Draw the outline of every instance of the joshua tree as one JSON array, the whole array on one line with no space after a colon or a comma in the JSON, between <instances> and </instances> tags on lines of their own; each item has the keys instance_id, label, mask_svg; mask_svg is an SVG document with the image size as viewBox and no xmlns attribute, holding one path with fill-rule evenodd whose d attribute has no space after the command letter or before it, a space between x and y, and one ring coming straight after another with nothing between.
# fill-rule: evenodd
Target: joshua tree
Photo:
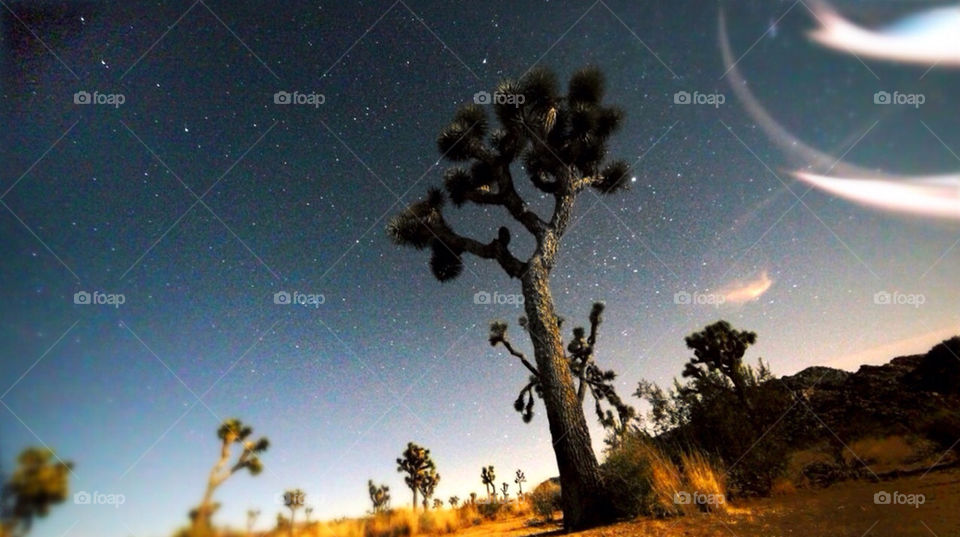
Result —
<instances>
[{"instance_id":1,"label":"joshua tree","mask_svg":"<svg viewBox=\"0 0 960 537\"><path fill-rule=\"evenodd\" d=\"M481 477L482 481L485 486L487 490L488 496L496 493L495 482L496 477L495 474L494 467L491 465L482 468Z\"/></svg>"},{"instance_id":2,"label":"joshua tree","mask_svg":"<svg viewBox=\"0 0 960 537\"><path fill-rule=\"evenodd\" d=\"M69 475L72 471L73 463L63 461L47 448L27 448L20 453L17 460L17 466L0 491L0 535L22 536L28 533L35 517L44 517L49 513L50 507L63 502L68 494Z\"/></svg>"},{"instance_id":3,"label":"joshua tree","mask_svg":"<svg viewBox=\"0 0 960 537\"><path fill-rule=\"evenodd\" d=\"M514 482L518 485L518 497L523 495L522 489L522 485L526 480L525 474L520 469L516 470L515 478Z\"/></svg>"},{"instance_id":4,"label":"joshua tree","mask_svg":"<svg viewBox=\"0 0 960 537\"><path fill-rule=\"evenodd\" d=\"M423 498L424 506L424 510L426 510L427 504L433 496L436 487L440 479L440 475L432 469L424 473L424 475L419 485L419 490Z\"/></svg>"},{"instance_id":5,"label":"joshua tree","mask_svg":"<svg viewBox=\"0 0 960 537\"><path fill-rule=\"evenodd\" d=\"M413 509L415 510L417 505L418 493L423 491L424 485L428 485L433 482L429 489L431 494L440 476L436 472L435 464L430 456L430 450L409 442L401 458L397 458L398 472L407 474L404 478L406 485L411 489L413 496Z\"/></svg>"},{"instance_id":6,"label":"joshua tree","mask_svg":"<svg viewBox=\"0 0 960 537\"><path fill-rule=\"evenodd\" d=\"M372 480L368 480L368 486L369 496L373 505L373 510L374 514L381 513L387 509L390 501L389 487L385 485L376 486Z\"/></svg>"},{"instance_id":7,"label":"joshua tree","mask_svg":"<svg viewBox=\"0 0 960 537\"><path fill-rule=\"evenodd\" d=\"M747 348L756 342L757 333L734 330L728 322L721 320L685 338L686 346L694 351L694 355L685 366L681 376L698 380L705 380L710 373L717 371L729 379L739 400L747 411L751 411L750 404L746 396L747 376L742 360Z\"/></svg>"},{"instance_id":8,"label":"joshua tree","mask_svg":"<svg viewBox=\"0 0 960 537\"><path fill-rule=\"evenodd\" d=\"M457 508L460 500L458 496L451 496L448 500L450 507L455 508Z\"/></svg>"},{"instance_id":9,"label":"joshua tree","mask_svg":"<svg viewBox=\"0 0 960 537\"><path fill-rule=\"evenodd\" d=\"M311 507L306 507L305 510L305 524L309 526L310 522L310 517L315 508Z\"/></svg>"},{"instance_id":10,"label":"joshua tree","mask_svg":"<svg viewBox=\"0 0 960 537\"><path fill-rule=\"evenodd\" d=\"M590 187L603 195L617 192L628 185L629 164L619 161L605 163L609 136L619 127L623 114L618 108L603 105L604 83L600 71L589 67L572 75L566 95L558 94L555 75L546 69L533 69L518 81L502 81L495 94L507 96L492 104L500 127L489 133L485 108L477 103L461 107L438 137L437 146L444 159L467 164L446 170L444 191L434 188L422 199L391 218L386 230L398 245L431 250L430 268L435 278L442 282L452 280L462 272L464 253L496 261L508 276L519 279L541 387L563 490L564 523L568 529L588 527L609 520L613 514L605 501L599 465L593 451L587 425L565 353L549 282L550 275L556 263L560 242L569 225L576 199ZM510 250L511 229L503 225L488 243L455 232L443 212L447 197L456 207L468 202L482 206L501 206L514 222L533 238L535 246L527 259L518 258ZM517 192L511 166L520 161L533 187L554 200L549 218L540 217Z\"/></svg>"},{"instance_id":11,"label":"joshua tree","mask_svg":"<svg viewBox=\"0 0 960 537\"><path fill-rule=\"evenodd\" d=\"M505 502L508 498L508 491L509 485L507 482L503 482L501 487L502 491L502 498Z\"/></svg>"},{"instance_id":12,"label":"joshua tree","mask_svg":"<svg viewBox=\"0 0 960 537\"><path fill-rule=\"evenodd\" d=\"M252 535L254 526L256 521L260 514L260 509L247 509L247 534Z\"/></svg>"},{"instance_id":13,"label":"joshua tree","mask_svg":"<svg viewBox=\"0 0 960 537\"><path fill-rule=\"evenodd\" d=\"M594 401L595 411L602 426L612 432L622 434L632 422L636 415L635 410L624 402L616 393L613 382L617 376L613 370L602 371L594 360L594 349L604 307L602 303L594 303L589 316L590 328L589 336L583 327L575 327L572 332L572 338L567 348L569 355L567 359L570 373L577 381L576 395L581 404L588 390ZM521 362L532 374L514 403L514 409L521 413L524 422L532 421L535 395L542 398L541 376L539 370L527 359L525 354L515 348L507 337L507 324L502 321L494 321L490 327L489 343L494 346L500 344L512 355L518 358ZM521 317L518 322L522 329L527 329L528 323L526 317ZM601 403L605 399L615 410L604 409Z\"/></svg>"},{"instance_id":14,"label":"joshua tree","mask_svg":"<svg viewBox=\"0 0 960 537\"><path fill-rule=\"evenodd\" d=\"M436 509L441 509L443 506L443 501L440 499L434 499L433 502L433 507L436 511Z\"/></svg>"},{"instance_id":15,"label":"joshua tree","mask_svg":"<svg viewBox=\"0 0 960 537\"><path fill-rule=\"evenodd\" d=\"M303 507L305 502L305 493L300 489L293 489L285 492L283 496L284 504L291 512L289 533L292 537L295 523L295 514L296 510Z\"/></svg>"},{"instance_id":16,"label":"joshua tree","mask_svg":"<svg viewBox=\"0 0 960 537\"><path fill-rule=\"evenodd\" d=\"M195 533L207 533L210 527L210 519L214 510L212 498L214 491L229 477L240 470L247 469L251 475L258 475L262 470L262 464L259 457L269 446L269 440L264 436L255 441L248 439L252 433L252 428L245 425L238 419L228 419L221 424L217 431L217 435L221 442L221 450L220 457L210 473L205 493L200 504L195 510L195 516L192 517ZM233 443L241 444L242 450L236 462L228 466L231 457L230 448Z\"/></svg>"},{"instance_id":17,"label":"joshua tree","mask_svg":"<svg viewBox=\"0 0 960 537\"><path fill-rule=\"evenodd\" d=\"M476 505L477 495L475 492L471 492L470 495L470 505ZM489 493L489 488L488 491Z\"/></svg>"}]
</instances>

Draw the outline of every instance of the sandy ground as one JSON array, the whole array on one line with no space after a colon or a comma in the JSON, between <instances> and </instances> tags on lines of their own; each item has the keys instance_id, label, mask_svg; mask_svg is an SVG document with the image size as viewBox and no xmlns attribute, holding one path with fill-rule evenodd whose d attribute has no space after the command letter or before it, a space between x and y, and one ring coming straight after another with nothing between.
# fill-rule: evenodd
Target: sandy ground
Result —
<instances>
[{"instance_id":1,"label":"sandy ground","mask_svg":"<svg viewBox=\"0 0 960 537\"><path fill-rule=\"evenodd\" d=\"M665 520L639 520L621 523L574 534L586 537L617 536L698 537L714 536L735 537L778 537L783 536L814 537L902 537L907 536L944 537L960 535L960 469L952 469L876 483L866 481L844 482L825 489L800 491L792 495L732 503L727 514L705 514ZM559 523L531 527L530 520L517 519L470 528L455 534L462 537L560 535ZM876 504L873 498L879 491L891 494L891 504ZM898 502L914 501L912 505Z\"/></svg>"}]
</instances>

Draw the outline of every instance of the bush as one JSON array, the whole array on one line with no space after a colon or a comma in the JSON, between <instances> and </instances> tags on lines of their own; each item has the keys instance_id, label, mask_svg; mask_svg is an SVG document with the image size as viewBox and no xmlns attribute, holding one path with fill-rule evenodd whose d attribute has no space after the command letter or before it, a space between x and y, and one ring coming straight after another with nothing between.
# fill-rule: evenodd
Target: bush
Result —
<instances>
[{"instance_id":1,"label":"bush","mask_svg":"<svg viewBox=\"0 0 960 537\"><path fill-rule=\"evenodd\" d=\"M539 516L545 520L552 520L553 513L561 508L561 488L559 484L552 480L547 480L537 486L529 495L530 503L534 512Z\"/></svg>"},{"instance_id":2,"label":"bush","mask_svg":"<svg viewBox=\"0 0 960 537\"><path fill-rule=\"evenodd\" d=\"M681 461L686 492L699 501L693 504L698 510L726 512L726 478L722 470L708 459L702 452L681 453Z\"/></svg>"},{"instance_id":3,"label":"bush","mask_svg":"<svg viewBox=\"0 0 960 537\"><path fill-rule=\"evenodd\" d=\"M609 451L601 468L607 495L613 507L619 514L629 517L653 514L655 500L653 489L653 467L658 461L658 452L648 441L633 435L628 435L614 448ZM667 494L667 498L672 497L674 490Z\"/></svg>"},{"instance_id":4,"label":"bush","mask_svg":"<svg viewBox=\"0 0 960 537\"><path fill-rule=\"evenodd\" d=\"M921 426L921 430L924 435L933 442L937 443L941 450L951 448L960 436L960 414L946 410L942 410L933 416L925 423Z\"/></svg>"}]
</instances>

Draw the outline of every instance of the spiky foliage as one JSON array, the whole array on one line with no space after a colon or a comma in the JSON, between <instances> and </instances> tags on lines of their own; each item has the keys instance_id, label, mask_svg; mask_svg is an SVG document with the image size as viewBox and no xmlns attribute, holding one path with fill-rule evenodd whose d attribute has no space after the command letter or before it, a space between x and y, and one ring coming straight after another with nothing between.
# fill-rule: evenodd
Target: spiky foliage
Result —
<instances>
[{"instance_id":1,"label":"spiky foliage","mask_svg":"<svg viewBox=\"0 0 960 537\"><path fill-rule=\"evenodd\" d=\"M441 499L437 498L433 500L433 507L435 510L439 510L443 507L444 503Z\"/></svg>"},{"instance_id":2,"label":"spiky foliage","mask_svg":"<svg viewBox=\"0 0 960 537\"><path fill-rule=\"evenodd\" d=\"M300 489L293 489L285 492L283 496L284 505L291 511L289 531L291 536L292 537L295 523L295 515L296 511L304 506L306 493Z\"/></svg>"},{"instance_id":3,"label":"spiky foliage","mask_svg":"<svg viewBox=\"0 0 960 537\"><path fill-rule=\"evenodd\" d=\"M507 500L509 496L508 493L509 485L506 481L501 484L502 500Z\"/></svg>"},{"instance_id":4,"label":"spiky foliage","mask_svg":"<svg viewBox=\"0 0 960 537\"><path fill-rule=\"evenodd\" d=\"M373 513L376 514L386 511L389 507L390 498L389 487L385 485L376 486L372 480L368 480L368 492L373 508Z\"/></svg>"},{"instance_id":5,"label":"spiky foliage","mask_svg":"<svg viewBox=\"0 0 960 537\"><path fill-rule=\"evenodd\" d=\"M26 448L18 455L16 467L0 491L0 534L8 534L12 536L21 536L29 532L35 518L47 516L51 507L64 501L68 496L69 476L73 467L73 463L60 460L49 448Z\"/></svg>"},{"instance_id":6,"label":"spiky foliage","mask_svg":"<svg viewBox=\"0 0 960 537\"><path fill-rule=\"evenodd\" d=\"M496 476L494 466L490 465L482 468L481 475L481 479L487 490L488 496L496 493L495 482Z\"/></svg>"},{"instance_id":7,"label":"spiky foliage","mask_svg":"<svg viewBox=\"0 0 960 537\"><path fill-rule=\"evenodd\" d=\"M746 396L746 372L742 360L748 347L756 342L757 335L753 332L736 330L726 321L721 320L685 338L686 346L694 351L694 356L685 365L682 376L700 381L706 380L710 373L719 372L731 382L738 397L745 408L750 409L750 404Z\"/></svg>"},{"instance_id":8,"label":"spiky foliage","mask_svg":"<svg viewBox=\"0 0 960 537\"><path fill-rule=\"evenodd\" d=\"M430 455L430 450L413 443L409 442L401 457L397 459L398 472L405 473L404 480L407 486L411 489L413 496L413 509L416 510L418 494L428 489L431 495L440 477L436 472L435 464ZM430 495L424 494L425 499Z\"/></svg>"},{"instance_id":9,"label":"spiky foliage","mask_svg":"<svg viewBox=\"0 0 960 537\"><path fill-rule=\"evenodd\" d=\"M622 432L628 428L636 417L635 410L620 398L613 385L616 375L613 370L601 370L594 360L594 353L599 327L602 322L603 304L594 303L589 316L590 327L588 334L583 327L575 327L572 332L572 338L567 348L568 353L566 359L571 375L579 382L576 391L578 399L582 402L588 390L594 400L595 411L602 426L612 432ZM542 398L541 375L524 354L513 346L507 336L507 324L502 321L494 321L490 327L489 341L492 346L501 345L512 355L517 358L531 373L527 384L523 387L514 403L514 409L521 413L524 422L532 421L535 396ZM519 324L522 328L528 326L526 319L521 317ZM601 402L607 402L612 409L604 409Z\"/></svg>"},{"instance_id":10,"label":"spiky foliage","mask_svg":"<svg viewBox=\"0 0 960 537\"><path fill-rule=\"evenodd\" d=\"M606 195L623 189L629 184L627 163L607 159L608 138L619 128L623 115L618 108L603 104L604 80L598 68L581 69L572 76L565 96L560 92L555 75L547 69L537 68L526 73L521 79L501 81L493 105L497 125L490 125L484 107L472 104L460 108L437 139L437 147L443 157L455 164L445 172L442 191L432 187L425 197L393 216L385 229L395 244L431 251L429 266L434 278L445 283L462 274L464 253L497 262L507 275L521 281L538 368L544 373L527 387L528 400L542 386L555 451L564 493L564 523L567 529L580 529L608 521L614 515L603 500L602 480L582 408L576 408L573 378L562 366L563 341L558 329L548 279L557 259L561 240L569 226L576 199L589 188ZM485 241L456 232L446 217L447 199L455 206L466 204L501 207L505 211L484 211L493 218L506 213L517 227L530 235L536 245L528 258L518 258L510 249L511 229L495 222L496 235ZM553 197L553 213L542 218L519 193L512 173L518 163L536 193L530 201Z\"/></svg>"},{"instance_id":11,"label":"spiky foliage","mask_svg":"<svg viewBox=\"0 0 960 537\"><path fill-rule=\"evenodd\" d=\"M263 467L260 457L269 447L269 441L265 436L255 440L251 439L253 429L238 419L232 418L224 421L217 431L217 436L221 443L220 458L211 471L209 476L205 493L201 502L192 518L195 532L200 534L209 532L210 526L210 519L213 513L213 506L212 497L215 490L232 475L245 469L252 475L256 476L262 471ZM230 464L231 454L230 448L234 444L238 444L242 449L236 461Z\"/></svg>"},{"instance_id":12,"label":"spiky foliage","mask_svg":"<svg viewBox=\"0 0 960 537\"><path fill-rule=\"evenodd\" d=\"M524 473L521 469L517 469L515 475L514 483L518 484L518 496L523 496L522 485L527 480Z\"/></svg>"},{"instance_id":13,"label":"spiky foliage","mask_svg":"<svg viewBox=\"0 0 960 537\"><path fill-rule=\"evenodd\" d=\"M459 504L460 498L457 496L453 496L449 497L448 502L451 508L457 508Z\"/></svg>"},{"instance_id":14,"label":"spiky foliage","mask_svg":"<svg viewBox=\"0 0 960 537\"><path fill-rule=\"evenodd\" d=\"M424 474L419 486L419 490L423 498L425 509L427 504L431 499L440 480L440 476L434 469L430 469Z\"/></svg>"}]
</instances>

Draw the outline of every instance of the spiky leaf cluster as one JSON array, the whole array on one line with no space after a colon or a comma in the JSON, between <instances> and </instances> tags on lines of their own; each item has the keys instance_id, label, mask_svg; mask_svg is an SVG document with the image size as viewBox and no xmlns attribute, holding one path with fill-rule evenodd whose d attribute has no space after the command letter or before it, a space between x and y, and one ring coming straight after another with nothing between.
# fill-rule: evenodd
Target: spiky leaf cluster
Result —
<instances>
[{"instance_id":1,"label":"spiky leaf cluster","mask_svg":"<svg viewBox=\"0 0 960 537\"><path fill-rule=\"evenodd\" d=\"M390 500L389 487L385 485L376 486L372 480L368 480L368 493L373 506L373 510L374 514L383 512L388 508Z\"/></svg>"},{"instance_id":2,"label":"spiky leaf cluster","mask_svg":"<svg viewBox=\"0 0 960 537\"><path fill-rule=\"evenodd\" d=\"M244 424L238 419L232 418L224 421L217 431L217 436L225 446L235 443L239 444L244 448L237 461L230 469L231 474L242 469L247 469L251 475L257 475L262 471L263 466L259 456L269 448L269 440L265 437L261 437L255 441L249 439L253 431L251 427Z\"/></svg>"}]
</instances>

